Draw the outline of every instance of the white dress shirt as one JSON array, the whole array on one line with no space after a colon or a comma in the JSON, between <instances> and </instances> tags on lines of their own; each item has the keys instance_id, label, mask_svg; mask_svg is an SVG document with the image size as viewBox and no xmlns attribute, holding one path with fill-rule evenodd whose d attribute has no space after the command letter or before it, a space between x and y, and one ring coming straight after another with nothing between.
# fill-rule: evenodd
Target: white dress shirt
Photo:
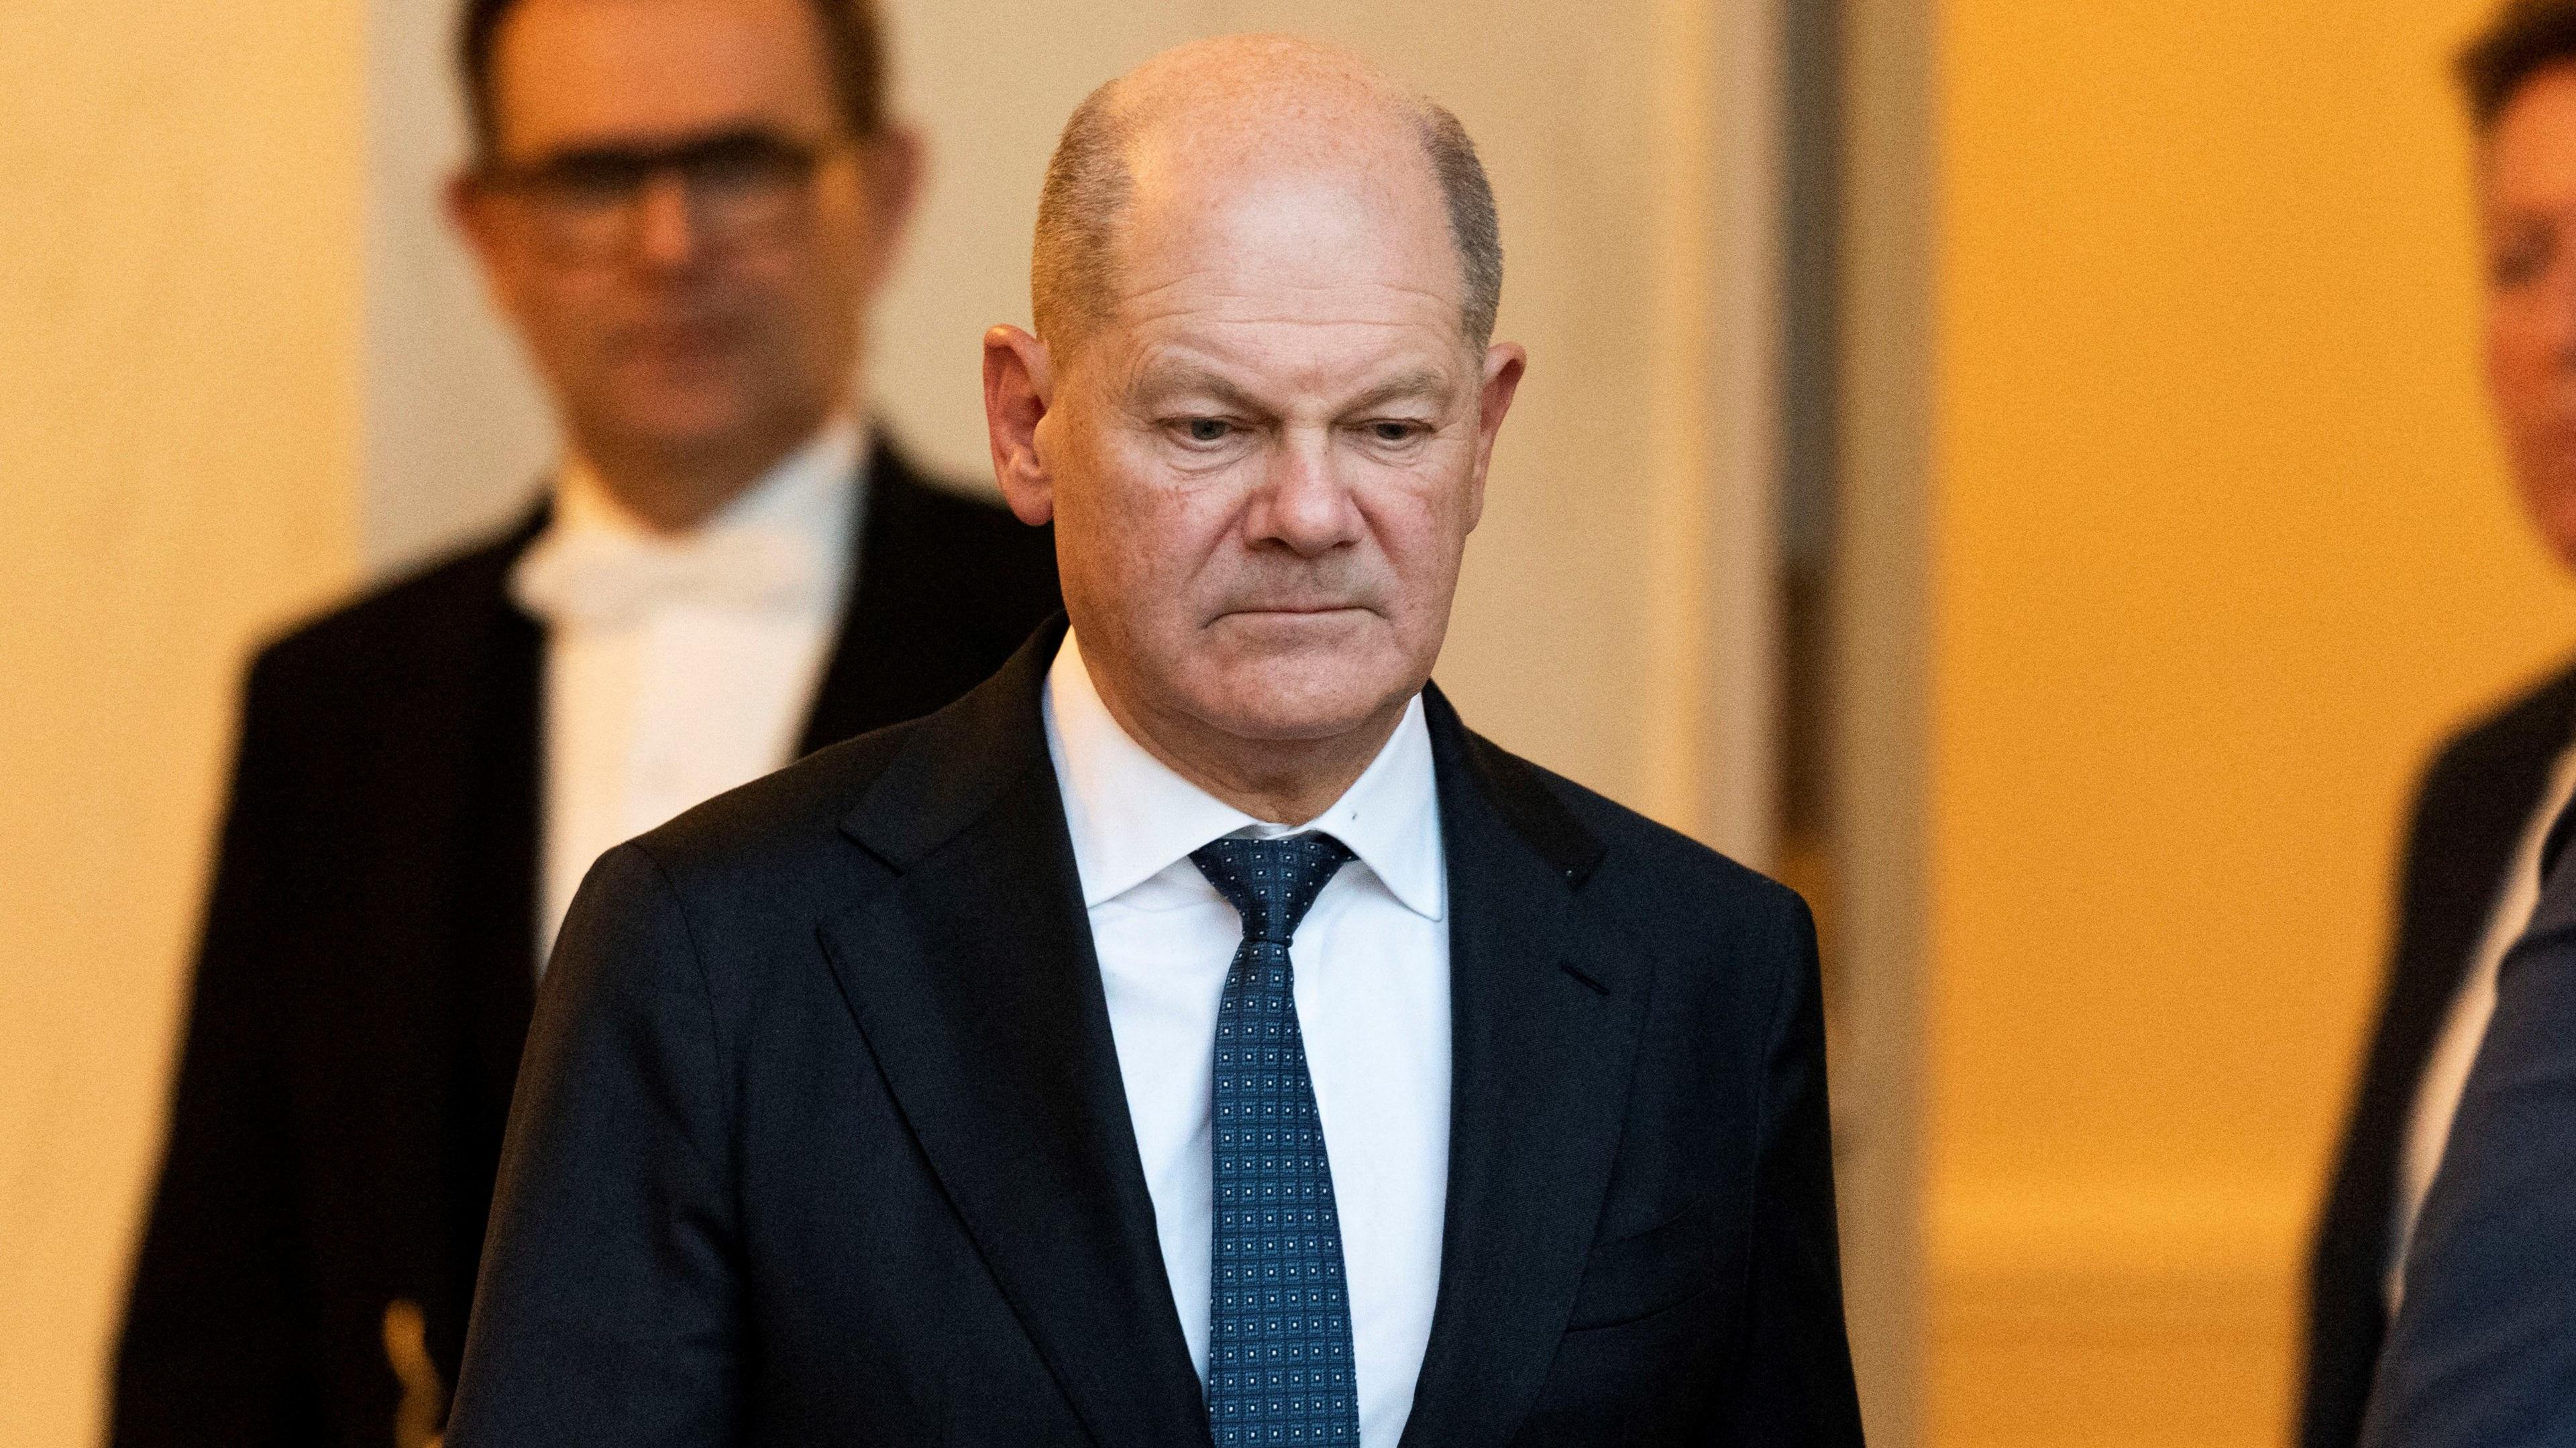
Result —
<instances>
[{"instance_id":1,"label":"white dress shirt","mask_svg":"<svg viewBox=\"0 0 2576 1448\"><path fill-rule=\"evenodd\" d=\"M1312 830L1332 834L1356 854L1324 887L1293 937L1294 998L1328 1152L1349 1288L1363 1446L1395 1448L1409 1415L1438 1288L1450 1122L1451 1028L1446 876L1429 734L1418 695L1383 750L1338 802L1306 826L1268 825L1206 794L1127 736L1096 692L1070 633L1047 675L1043 717L1100 966L1119 1064L1179 1320L1204 1387L1210 1328L1212 1046L1223 986L1242 934L1238 914L1187 858L1192 850L1227 834L1273 837Z\"/></svg>"},{"instance_id":2,"label":"white dress shirt","mask_svg":"<svg viewBox=\"0 0 2576 1448\"><path fill-rule=\"evenodd\" d=\"M2529 926L2540 895L2539 856L2551 826L2576 792L2576 746L2572 746L2555 761L2548 787L2528 821L2494 907L2479 950L2454 997L2444 1025L2422 1073L2402 1149L2391 1258L2384 1294L2392 1321L2401 1302L2409 1238L2443 1157L2464 1089L2496 1006L2500 962Z\"/></svg>"},{"instance_id":3,"label":"white dress shirt","mask_svg":"<svg viewBox=\"0 0 2576 1448\"><path fill-rule=\"evenodd\" d=\"M540 969L579 882L600 853L722 792L790 763L850 587L863 440L856 423L839 418L699 527L677 536L657 533L624 510L590 467L576 460L562 469L551 523L521 558L510 579L514 599L547 626L543 718L542 908L537 945Z\"/></svg>"}]
</instances>

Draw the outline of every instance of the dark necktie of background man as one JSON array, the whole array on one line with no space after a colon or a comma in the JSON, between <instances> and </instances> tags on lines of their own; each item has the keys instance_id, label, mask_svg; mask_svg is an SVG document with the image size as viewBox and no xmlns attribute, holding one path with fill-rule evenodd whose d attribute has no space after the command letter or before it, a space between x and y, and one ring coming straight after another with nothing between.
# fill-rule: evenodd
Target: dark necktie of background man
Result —
<instances>
[{"instance_id":1,"label":"dark necktie of background man","mask_svg":"<svg viewBox=\"0 0 2576 1448\"><path fill-rule=\"evenodd\" d=\"M1330 1168L1294 1001L1290 947L1298 924L1352 851L1328 834L1312 833L1271 840L1228 837L1194 851L1191 860L1242 916L1244 932L1221 998L1214 1050L1212 1293L1207 1397L1212 1433L1217 1444L1358 1443L1359 1419L1348 1289Z\"/></svg>"}]
</instances>

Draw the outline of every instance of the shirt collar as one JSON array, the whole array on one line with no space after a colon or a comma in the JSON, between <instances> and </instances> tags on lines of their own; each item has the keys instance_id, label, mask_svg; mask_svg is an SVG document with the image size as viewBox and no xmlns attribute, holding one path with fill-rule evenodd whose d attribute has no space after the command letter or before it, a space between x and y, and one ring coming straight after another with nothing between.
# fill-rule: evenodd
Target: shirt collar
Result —
<instances>
[{"instance_id":1,"label":"shirt collar","mask_svg":"<svg viewBox=\"0 0 2576 1448\"><path fill-rule=\"evenodd\" d=\"M1293 828L1266 823L1206 793L1136 743L1110 713L1094 685L1070 630L1049 670L1042 701L1045 730L1061 790L1086 909L1127 893L1213 839L1239 832L1269 837L1317 830L1341 840L1405 907L1434 922L1445 914L1445 874L1431 746L1420 695L1414 696L1392 736L1356 782L1316 820Z\"/></svg>"},{"instance_id":2,"label":"shirt collar","mask_svg":"<svg viewBox=\"0 0 2576 1448\"><path fill-rule=\"evenodd\" d=\"M680 550L721 534L761 532L797 539L827 553L827 564L847 556L868 439L865 427L850 414L835 414L816 434L698 526L678 536L657 533L619 502L586 458L570 457L560 471L550 532L568 536L591 532L618 535Z\"/></svg>"}]
</instances>

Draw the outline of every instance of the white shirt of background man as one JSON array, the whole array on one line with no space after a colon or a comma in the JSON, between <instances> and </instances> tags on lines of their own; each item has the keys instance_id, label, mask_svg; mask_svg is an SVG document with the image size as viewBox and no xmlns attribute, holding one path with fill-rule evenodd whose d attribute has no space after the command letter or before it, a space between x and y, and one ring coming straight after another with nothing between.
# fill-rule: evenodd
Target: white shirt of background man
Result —
<instances>
[{"instance_id":1,"label":"white shirt of background man","mask_svg":"<svg viewBox=\"0 0 2576 1448\"><path fill-rule=\"evenodd\" d=\"M1213 1037L1225 980L1242 935L1239 915L1189 861L1190 851L1229 833L1271 837L1317 830L1338 838L1357 855L1326 884L1293 938L1294 997L1329 1157L1349 1288L1363 1448L1394 1448L1408 1419L1439 1282L1450 1121L1451 1027L1446 875L1430 740L1418 695L1382 752L1336 804L1304 827L1265 824L1201 791L1134 742L1105 708L1069 632L1048 676L1042 712L1106 996L1119 1064L1177 1313L1204 1386L1211 1316Z\"/></svg>"},{"instance_id":2,"label":"white shirt of background man","mask_svg":"<svg viewBox=\"0 0 2576 1448\"><path fill-rule=\"evenodd\" d=\"M510 580L514 599L547 626L543 707L542 907L537 945L540 969L583 875L601 853L724 791L791 763L853 579L852 543L865 483L857 474L866 439L855 421L838 419L697 528L676 536L656 533L623 508L589 467L576 459L561 471L551 524L522 557Z\"/></svg>"}]
</instances>

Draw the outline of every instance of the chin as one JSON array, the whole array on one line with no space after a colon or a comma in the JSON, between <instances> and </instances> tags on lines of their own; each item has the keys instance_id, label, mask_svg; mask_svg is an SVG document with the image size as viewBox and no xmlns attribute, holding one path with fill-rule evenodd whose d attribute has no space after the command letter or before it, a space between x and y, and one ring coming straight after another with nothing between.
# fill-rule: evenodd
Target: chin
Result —
<instances>
[{"instance_id":1,"label":"chin","mask_svg":"<svg viewBox=\"0 0 2576 1448\"><path fill-rule=\"evenodd\" d=\"M1203 715L1233 737L1288 742L1331 739L1363 727L1419 689L1422 680L1388 660L1340 655L1295 655L1238 661L1220 667L1204 693Z\"/></svg>"},{"instance_id":2,"label":"chin","mask_svg":"<svg viewBox=\"0 0 2576 1448\"><path fill-rule=\"evenodd\" d=\"M694 390L660 389L635 391L617 400L613 413L622 434L669 456L684 457L725 450L750 429L746 411L729 391L717 396Z\"/></svg>"}]
</instances>

